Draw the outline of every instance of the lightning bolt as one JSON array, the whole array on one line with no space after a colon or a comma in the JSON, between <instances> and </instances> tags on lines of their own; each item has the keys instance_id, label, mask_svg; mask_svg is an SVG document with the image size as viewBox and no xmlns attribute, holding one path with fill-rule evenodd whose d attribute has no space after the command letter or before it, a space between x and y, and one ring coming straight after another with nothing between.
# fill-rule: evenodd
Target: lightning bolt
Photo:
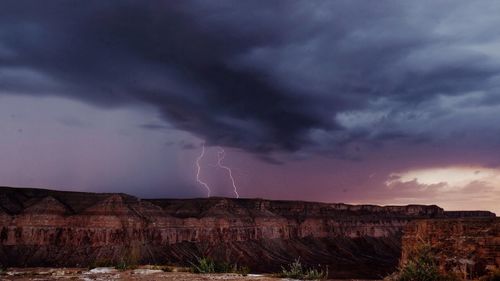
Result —
<instances>
[{"instance_id":1,"label":"lightning bolt","mask_svg":"<svg viewBox=\"0 0 500 281\"><path fill-rule=\"evenodd\" d=\"M218 160L217 165L221 168L227 171L230 179L232 183L233 189L236 196L236 198L239 198L240 197L238 192L236 184L234 178L232 174L232 169L227 166L223 165L222 162L224 160L225 156L225 150L221 147L219 147L219 150L217 154L218 158Z\"/></svg>"},{"instance_id":2,"label":"lightning bolt","mask_svg":"<svg viewBox=\"0 0 500 281\"><path fill-rule=\"evenodd\" d=\"M196 176L196 181L207 190L207 197L210 197L211 190L207 183L203 182L200 178L201 167L200 164L201 159L204 157L205 151L205 145L203 142L202 147L202 149L201 154L197 157L196 162L197 171Z\"/></svg>"}]
</instances>

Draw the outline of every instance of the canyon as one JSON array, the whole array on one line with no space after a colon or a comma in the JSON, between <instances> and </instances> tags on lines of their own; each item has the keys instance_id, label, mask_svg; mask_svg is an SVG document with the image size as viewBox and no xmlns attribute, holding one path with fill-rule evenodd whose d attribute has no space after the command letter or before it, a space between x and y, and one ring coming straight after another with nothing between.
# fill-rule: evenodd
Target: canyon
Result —
<instances>
[{"instance_id":1,"label":"canyon","mask_svg":"<svg viewBox=\"0 0 500 281\"><path fill-rule=\"evenodd\" d=\"M498 243L498 221L493 213L485 211L465 212L447 212L435 205L382 206L255 199L208 198L188 199L141 199L125 194L71 192L40 189L0 187L0 264L4 266L16 266L87 267L111 265L120 263L135 264L163 264L188 265L199 257L209 257L218 261L248 266L255 272L277 272L284 265L298 259L304 264L328 268L331 275L340 278L380 278L395 270L412 245L423 239L435 242L447 235L457 235L448 221L462 221L465 229L479 221L489 225L495 222L495 230L490 233L493 240L485 242L478 237L477 245ZM500 251L495 245L485 264L498 264L499 260L494 260ZM450 241L448 253L454 252L454 242ZM478 232L470 235L485 236ZM433 232L429 229L443 229Z\"/></svg>"}]
</instances>

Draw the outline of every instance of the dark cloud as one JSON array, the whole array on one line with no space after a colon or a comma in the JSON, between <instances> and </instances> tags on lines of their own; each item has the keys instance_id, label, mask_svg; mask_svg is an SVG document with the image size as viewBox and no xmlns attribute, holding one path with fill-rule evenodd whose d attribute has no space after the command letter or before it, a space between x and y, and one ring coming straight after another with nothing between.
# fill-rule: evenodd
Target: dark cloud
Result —
<instances>
[{"instance_id":1,"label":"dark cloud","mask_svg":"<svg viewBox=\"0 0 500 281\"><path fill-rule=\"evenodd\" d=\"M144 129L151 130L164 130L170 128L167 126L162 124L152 123L145 123L147 124L143 124L139 125L139 127Z\"/></svg>"},{"instance_id":2,"label":"dark cloud","mask_svg":"<svg viewBox=\"0 0 500 281\"><path fill-rule=\"evenodd\" d=\"M489 27L474 20L492 10L487 7L469 7L467 2L435 3L404 3L393 1L372 3L345 1L254 1L250 2L216 1L205 2L191 1L168 2L158 1L91 1L79 2L57 1L3 1L0 5L0 92L37 95L58 94L106 107L136 104L154 105L159 110L166 121L179 129L188 131L206 140L208 145L224 145L256 152L314 150L331 150L364 141L389 140L419 142L434 138L435 129L423 130L430 120L439 119L442 124L454 124L466 116L457 111L452 101L478 91L482 96L476 104L489 100L500 100L498 90L500 65L484 47L497 42ZM144 123L143 128L162 129L164 125ZM459 21L471 20L472 26L463 27Z\"/></svg>"},{"instance_id":3,"label":"dark cloud","mask_svg":"<svg viewBox=\"0 0 500 281\"><path fill-rule=\"evenodd\" d=\"M178 146L179 145L181 149L188 150L194 149L199 147L199 146L191 142L184 140L182 140L178 142Z\"/></svg>"}]
</instances>

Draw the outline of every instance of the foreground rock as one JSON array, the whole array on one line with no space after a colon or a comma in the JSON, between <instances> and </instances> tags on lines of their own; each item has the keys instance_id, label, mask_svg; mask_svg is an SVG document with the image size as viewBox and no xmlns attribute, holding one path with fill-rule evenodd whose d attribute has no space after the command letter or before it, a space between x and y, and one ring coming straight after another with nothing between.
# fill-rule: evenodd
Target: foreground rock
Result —
<instances>
[{"instance_id":1,"label":"foreground rock","mask_svg":"<svg viewBox=\"0 0 500 281\"><path fill-rule=\"evenodd\" d=\"M164 272L160 270L155 270L143 268L132 270L119 271L112 268L96 268L93 270L89 270L81 268L12 268L0 275L0 280L10 281L11 280L20 281L37 280L41 281L64 280L100 281L119 280L130 281L134 280L155 281L214 281L218 280L235 281L284 281L289 279L276 278L271 276L267 276L256 274L250 274L247 276L243 276L235 274L196 274L184 272ZM378 281L376 280L346 279L341 281Z\"/></svg>"},{"instance_id":2,"label":"foreground rock","mask_svg":"<svg viewBox=\"0 0 500 281\"><path fill-rule=\"evenodd\" d=\"M440 207L419 205L382 207L371 205L353 205L290 201L273 201L258 199L234 199L222 198L171 200L143 200L124 194L104 194L11 188L0 188L0 263L6 266L102 266L122 263L131 264L174 264L187 265L198 257L208 257L233 264L245 265L258 272L276 272L284 265L300 257L303 264L328 267L332 276L352 278L379 277L393 271L398 264L401 253L402 228L414 219L443 218L447 215ZM495 216L488 212L480 212L473 216Z\"/></svg>"},{"instance_id":3,"label":"foreground rock","mask_svg":"<svg viewBox=\"0 0 500 281\"><path fill-rule=\"evenodd\" d=\"M142 269L119 271L112 268L96 268L92 270L77 268L34 268L18 269L14 268L7 271L0 275L0 280L15 280L20 281L27 280L80 280L87 281L94 280L98 281L119 280L142 280L146 281L151 280L159 281L190 280L194 281L211 280L221 280L238 281L242 280L255 281L279 281L279 279L262 276L250 276L244 277L240 275L232 274L208 274L204 275L179 272L164 272L160 270Z\"/></svg>"}]
</instances>

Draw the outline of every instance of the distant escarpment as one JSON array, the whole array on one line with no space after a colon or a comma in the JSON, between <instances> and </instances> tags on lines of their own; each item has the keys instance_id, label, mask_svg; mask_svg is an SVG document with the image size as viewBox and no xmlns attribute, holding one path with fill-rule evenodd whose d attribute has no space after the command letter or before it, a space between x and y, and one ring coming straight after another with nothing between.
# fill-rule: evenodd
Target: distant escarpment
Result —
<instances>
[{"instance_id":1,"label":"distant escarpment","mask_svg":"<svg viewBox=\"0 0 500 281\"><path fill-rule=\"evenodd\" d=\"M217 260L249 266L254 271L272 272L299 257L304 264L329 266L330 272L339 277L380 277L395 269L401 256L403 228L411 221L419 219L444 218L448 215L440 207L418 205L398 206L350 205L292 201L274 201L259 199L232 199L224 198L143 200L124 194L68 192L34 189L0 187L0 263L9 266L85 266L115 264L121 262L143 264L188 264L197 257L207 256ZM454 213L453 216L491 216L491 213Z\"/></svg>"}]
</instances>

